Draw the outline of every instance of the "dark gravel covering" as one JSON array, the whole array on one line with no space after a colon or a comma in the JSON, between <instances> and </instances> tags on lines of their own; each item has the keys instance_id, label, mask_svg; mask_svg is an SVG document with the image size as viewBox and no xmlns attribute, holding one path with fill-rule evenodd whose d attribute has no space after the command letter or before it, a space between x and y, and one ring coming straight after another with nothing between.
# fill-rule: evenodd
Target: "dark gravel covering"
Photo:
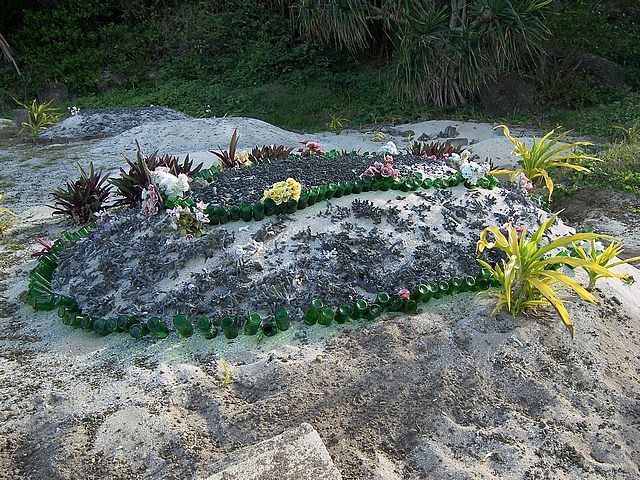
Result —
<instances>
[{"instance_id":1,"label":"dark gravel covering","mask_svg":"<svg viewBox=\"0 0 640 480\"><path fill-rule=\"evenodd\" d=\"M150 122L180 120L192 118L182 113L166 107L144 107L142 108L82 109L77 115L67 118L39 134L39 138L50 140L65 140L69 141L109 137L117 135L130 129Z\"/></svg>"},{"instance_id":2,"label":"dark gravel covering","mask_svg":"<svg viewBox=\"0 0 640 480\"><path fill-rule=\"evenodd\" d=\"M249 168L227 169L216 175L211 183L193 184L193 195L198 199L216 205L233 205L248 201L254 203L260 201L264 191L275 183L291 177L302 184L303 189L327 184L338 181L357 180L364 171L376 161L384 161L382 157L346 156L330 158L317 156L303 157L294 156L289 159L262 165L255 165ZM427 167L434 170L434 176L447 165L442 160L433 161L412 155L399 155L394 157L393 165L399 170L401 176L410 174L418 166Z\"/></svg>"}]
</instances>

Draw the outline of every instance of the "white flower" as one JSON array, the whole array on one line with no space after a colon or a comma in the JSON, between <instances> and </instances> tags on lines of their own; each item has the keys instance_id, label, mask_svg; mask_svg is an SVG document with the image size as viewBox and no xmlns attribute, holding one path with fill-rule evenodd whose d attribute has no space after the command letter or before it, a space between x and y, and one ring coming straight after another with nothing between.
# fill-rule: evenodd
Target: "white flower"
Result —
<instances>
[{"instance_id":1,"label":"white flower","mask_svg":"<svg viewBox=\"0 0 640 480\"><path fill-rule=\"evenodd\" d=\"M166 167L157 167L151 174L153 184L156 185L159 191L169 198L182 198L183 194L189 190L189 178L183 173L179 174L177 177L167 171Z\"/></svg>"},{"instance_id":2,"label":"white flower","mask_svg":"<svg viewBox=\"0 0 640 480\"><path fill-rule=\"evenodd\" d=\"M460 161L463 162L469 162L472 156L472 153L468 150L464 149L460 154Z\"/></svg>"},{"instance_id":3,"label":"white flower","mask_svg":"<svg viewBox=\"0 0 640 480\"><path fill-rule=\"evenodd\" d=\"M380 147L377 153L381 155L398 155L399 153L397 147L394 142L390 141L388 143Z\"/></svg>"},{"instance_id":4,"label":"white flower","mask_svg":"<svg viewBox=\"0 0 640 480\"><path fill-rule=\"evenodd\" d=\"M459 154L455 153L451 153L448 158L450 160L456 165L460 165L462 162L461 157Z\"/></svg>"},{"instance_id":5,"label":"white flower","mask_svg":"<svg viewBox=\"0 0 640 480\"><path fill-rule=\"evenodd\" d=\"M205 203L201 201L197 203L196 206L199 210L203 211L208 207L208 203Z\"/></svg>"},{"instance_id":6,"label":"white flower","mask_svg":"<svg viewBox=\"0 0 640 480\"><path fill-rule=\"evenodd\" d=\"M489 171L489 166L485 163L481 164L471 161L462 164L460 168L460 172L467 182L472 185L476 185L480 179L484 177Z\"/></svg>"}]
</instances>

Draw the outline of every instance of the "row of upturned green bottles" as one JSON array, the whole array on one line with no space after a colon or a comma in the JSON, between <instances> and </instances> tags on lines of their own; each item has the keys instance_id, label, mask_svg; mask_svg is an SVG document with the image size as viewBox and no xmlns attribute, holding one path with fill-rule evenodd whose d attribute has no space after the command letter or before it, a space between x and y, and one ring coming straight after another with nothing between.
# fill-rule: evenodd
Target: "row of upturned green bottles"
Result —
<instances>
[{"instance_id":1,"label":"row of upturned green bottles","mask_svg":"<svg viewBox=\"0 0 640 480\"><path fill-rule=\"evenodd\" d=\"M259 221L274 214L291 213L304 209L321 201L364 192L396 190L406 192L434 188L440 189L454 187L464 183L469 189L474 187L467 184L459 171L445 178L424 178L421 173L416 172L412 177L394 179L390 177L365 177L356 181L343 181L304 190L297 201L292 199L277 205L273 199L268 198L262 203L253 204L246 202L239 205L227 207L209 205L205 210L209 217L211 224L224 224L229 222L242 220L248 222L254 220ZM492 189L498 184L497 179L492 176L487 176L479 181L477 186L481 188Z\"/></svg>"}]
</instances>

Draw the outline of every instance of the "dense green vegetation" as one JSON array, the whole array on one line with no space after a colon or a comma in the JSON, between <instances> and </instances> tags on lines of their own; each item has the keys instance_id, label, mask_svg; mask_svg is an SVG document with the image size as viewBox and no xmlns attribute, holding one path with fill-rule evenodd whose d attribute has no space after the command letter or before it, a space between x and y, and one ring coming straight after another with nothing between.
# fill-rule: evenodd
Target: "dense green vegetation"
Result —
<instances>
[{"instance_id":1,"label":"dense green vegetation","mask_svg":"<svg viewBox=\"0 0 640 480\"><path fill-rule=\"evenodd\" d=\"M89 2L85 0L5 0L7 15L0 18L0 30L11 45L24 76L18 76L9 62L0 66L0 111L6 112L14 107L11 95L29 102L49 80L59 80L67 86L72 98L60 107L75 105L85 107L166 105L196 116L246 115L260 118L287 128L310 130L325 129L331 114L339 114L355 125L421 118L452 117L486 119L480 107L473 103L453 109L439 108L404 97L400 100L389 77L388 55L373 55L371 51L350 54L299 36L298 28L277 6L293 2L262 0L195 1L151 0ZM537 108L506 120L548 127L560 124L581 133L611 138L615 125L631 126L640 123L640 45L638 39L639 9L634 0L556 0L545 17L552 32L544 48L550 53L545 68L525 69L521 75L537 84L542 94ZM616 89L601 86L571 69L571 59L581 52L595 52L623 65L627 74L627 87Z\"/></svg>"}]
</instances>

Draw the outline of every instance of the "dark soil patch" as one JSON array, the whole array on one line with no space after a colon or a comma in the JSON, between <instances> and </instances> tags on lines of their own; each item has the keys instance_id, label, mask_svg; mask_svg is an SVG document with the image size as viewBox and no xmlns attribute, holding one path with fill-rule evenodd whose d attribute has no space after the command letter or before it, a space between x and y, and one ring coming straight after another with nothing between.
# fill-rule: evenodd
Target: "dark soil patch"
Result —
<instances>
[{"instance_id":1,"label":"dark soil patch","mask_svg":"<svg viewBox=\"0 0 640 480\"><path fill-rule=\"evenodd\" d=\"M227 204L228 205L237 204L247 201L254 203L260 201L264 192L277 182L292 178L301 183L305 189L340 181L356 181L364 171L376 161L385 161L380 157L367 157L363 156L351 157L345 156L330 158L317 156L309 157L295 157L266 164L257 165L247 168L227 169L216 175L210 184L201 183L198 185L194 184L194 196L200 200L217 205ZM442 176L455 172L441 160L431 161L412 155L394 156L393 164L399 171L401 176L409 175L419 166L429 170L431 177Z\"/></svg>"},{"instance_id":2,"label":"dark soil patch","mask_svg":"<svg viewBox=\"0 0 640 480\"><path fill-rule=\"evenodd\" d=\"M640 255L640 197L633 194L607 189L598 190L584 189L579 191L574 195L566 199L558 206L558 210L563 210L560 217L567 223L581 230L593 229L599 233L612 235L623 241L625 248L622 258L630 258Z\"/></svg>"}]
</instances>

